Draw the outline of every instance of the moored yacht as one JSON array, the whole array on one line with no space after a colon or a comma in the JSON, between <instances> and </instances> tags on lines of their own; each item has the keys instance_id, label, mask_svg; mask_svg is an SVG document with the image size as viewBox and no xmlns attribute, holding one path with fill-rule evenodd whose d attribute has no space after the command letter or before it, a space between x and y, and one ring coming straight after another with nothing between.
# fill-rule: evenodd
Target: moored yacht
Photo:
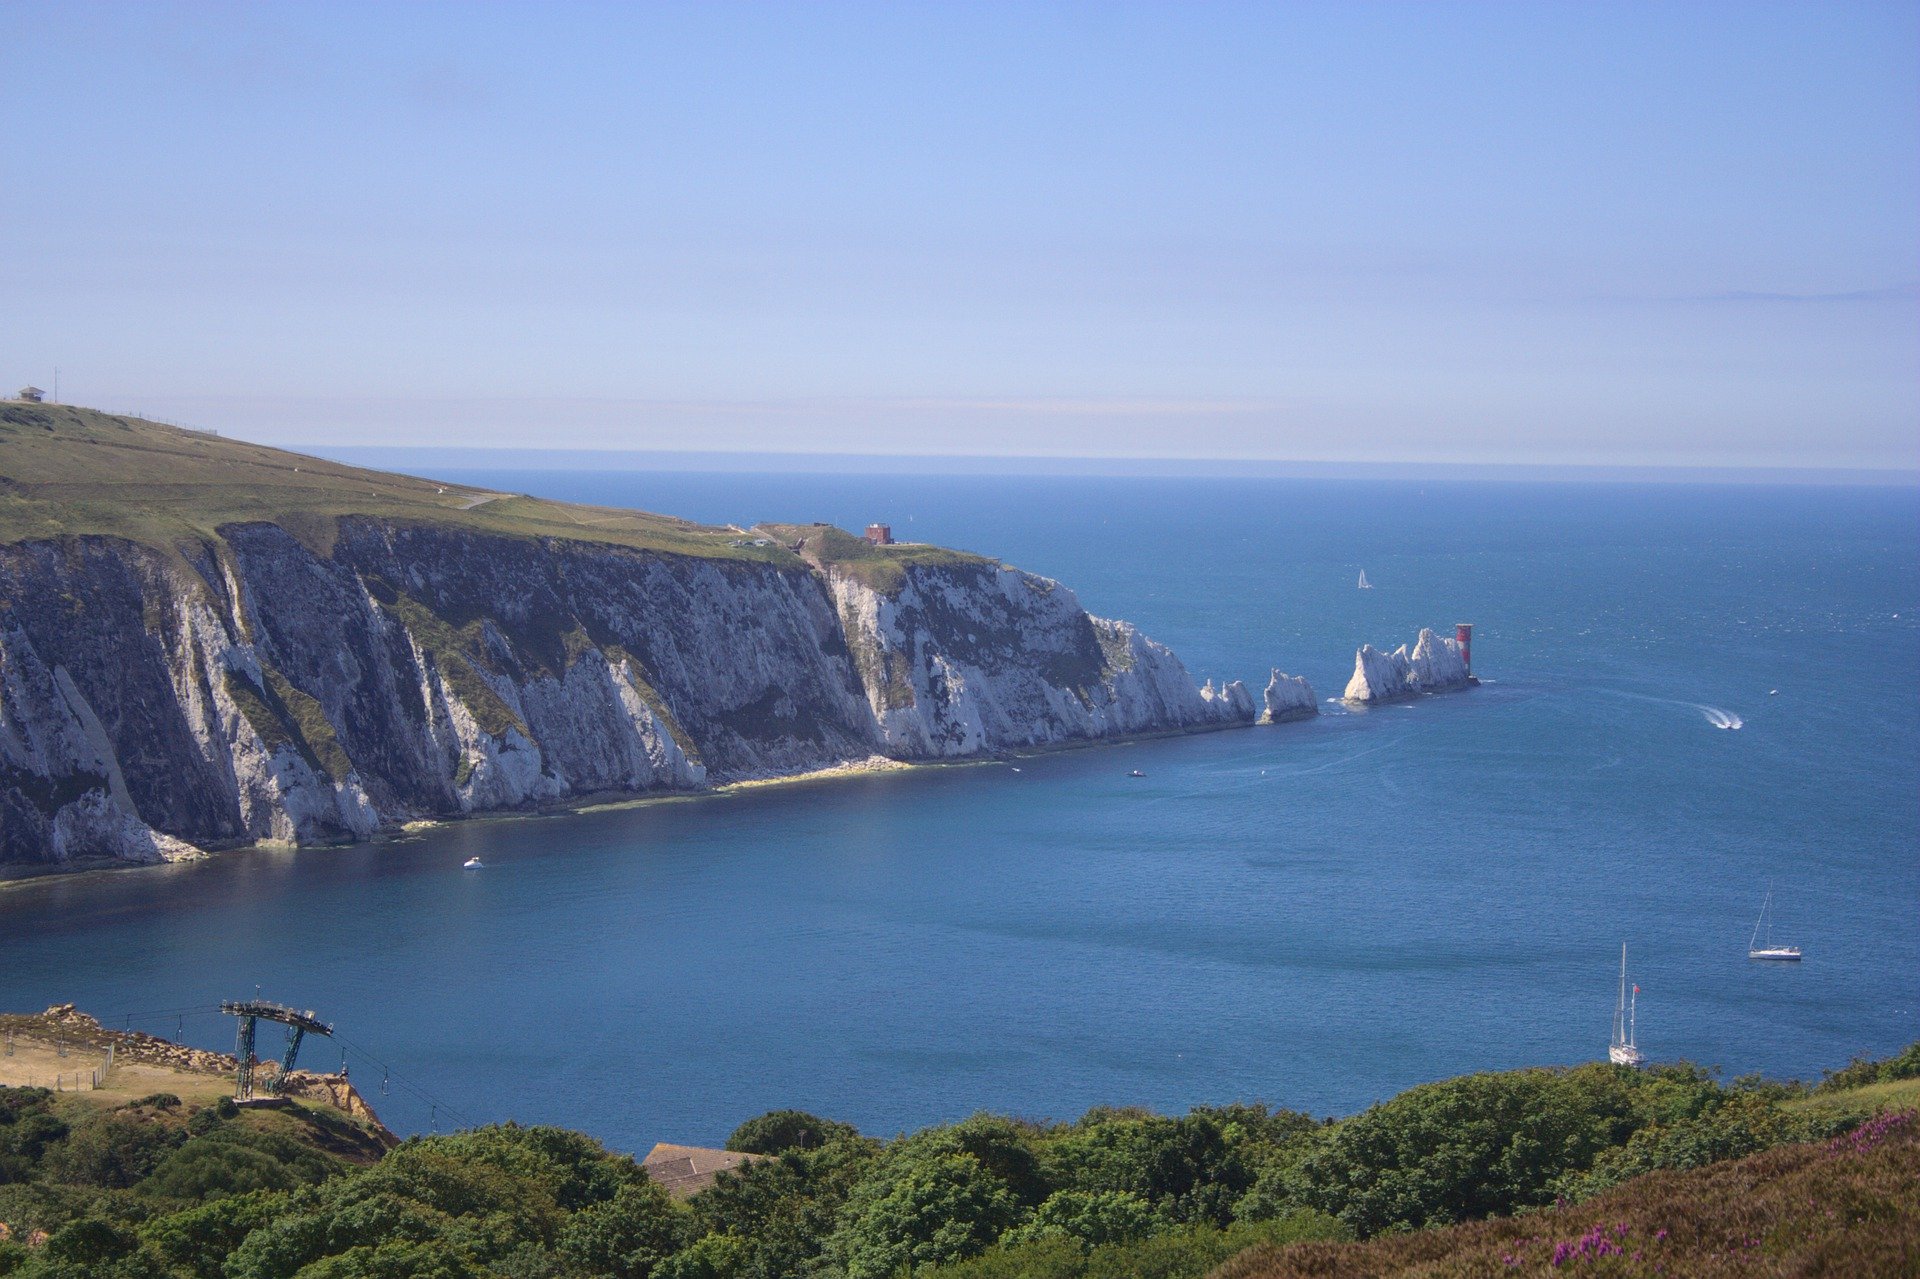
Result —
<instances>
[{"instance_id":1,"label":"moored yacht","mask_svg":"<svg viewBox=\"0 0 1920 1279\"><path fill-rule=\"evenodd\" d=\"M1797 962L1803 958L1798 946L1774 945L1771 939L1771 902L1772 892L1771 885L1763 902L1763 907L1750 940L1749 960L1761 960ZM1761 933L1763 925L1766 931L1765 944L1761 945Z\"/></svg>"},{"instance_id":2,"label":"moored yacht","mask_svg":"<svg viewBox=\"0 0 1920 1279\"><path fill-rule=\"evenodd\" d=\"M1609 1060L1615 1064L1637 1067L1643 1063L1643 1058L1635 1043L1635 1014L1637 1007L1638 985L1633 986L1629 997L1626 970L1626 945L1623 941L1620 977L1620 992L1613 1024L1612 1039L1609 1050Z\"/></svg>"}]
</instances>

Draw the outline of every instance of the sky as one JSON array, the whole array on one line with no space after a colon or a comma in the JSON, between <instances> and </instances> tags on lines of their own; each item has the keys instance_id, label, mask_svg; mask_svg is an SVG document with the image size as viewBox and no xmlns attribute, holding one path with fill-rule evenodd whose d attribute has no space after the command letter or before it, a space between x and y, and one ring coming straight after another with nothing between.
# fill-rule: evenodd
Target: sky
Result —
<instances>
[{"instance_id":1,"label":"sky","mask_svg":"<svg viewBox=\"0 0 1920 1279\"><path fill-rule=\"evenodd\" d=\"M0 2L0 385L58 385L60 399L292 444L1480 463L1908 468L1920 467L1920 7L1908 3L1060 4L121 4Z\"/></svg>"}]
</instances>

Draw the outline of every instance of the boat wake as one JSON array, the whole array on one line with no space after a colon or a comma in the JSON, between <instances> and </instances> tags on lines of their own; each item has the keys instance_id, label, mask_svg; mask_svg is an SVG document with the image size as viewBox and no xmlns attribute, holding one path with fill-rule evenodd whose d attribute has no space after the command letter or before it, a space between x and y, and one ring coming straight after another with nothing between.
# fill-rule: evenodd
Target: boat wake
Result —
<instances>
[{"instance_id":1,"label":"boat wake","mask_svg":"<svg viewBox=\"0 0 1920 1279\"><path fill-rule=\"evenodd\" d=\"M1639 701L1690 708L1699 712L1711 726L1722 730L1733 731L1744 728L1744 720L1739 714L1713 705L1657 696L1621 689L1608 688L1599 690L1611 695Z\"/></svg>"}]
</instances>

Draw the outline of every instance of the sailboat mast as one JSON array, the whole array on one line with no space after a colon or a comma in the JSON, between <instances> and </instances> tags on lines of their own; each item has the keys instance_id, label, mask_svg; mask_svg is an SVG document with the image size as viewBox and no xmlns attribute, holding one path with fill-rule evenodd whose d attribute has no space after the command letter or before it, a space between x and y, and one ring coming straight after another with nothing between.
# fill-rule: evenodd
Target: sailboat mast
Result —
<instances>
[{"instance_id":1,"label":"sailboat mast","mask_svg":"<svg viewBox=\"0 0 1920 1279\"><path fill-rule=\"evenodd\" d=\"M1626 945L1623 941L1619 999L1617 1003L1613 1030L1614 1042L1624 1043L1623 1033L1625 1029L1624 1020L1626 1009Z\"/></svg>"}]
</instances>

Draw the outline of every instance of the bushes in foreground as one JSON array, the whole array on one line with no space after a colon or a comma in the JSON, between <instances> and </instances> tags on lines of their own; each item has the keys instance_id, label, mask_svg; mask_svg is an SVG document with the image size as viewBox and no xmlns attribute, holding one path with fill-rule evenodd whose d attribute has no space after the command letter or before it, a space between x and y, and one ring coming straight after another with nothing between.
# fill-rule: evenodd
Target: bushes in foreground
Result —
<instances>
[{"instance_id":1,"label":"bushes in foreground","mask_svg":"<svg viewBox=\"0 0 1920 1279\"><path fill-rule=\"evenodd\" d=\"M0 1091L0 1216L15 1238L0 1244L0 1274L29 1279L445 1279L888 1279L909 1274L948 1279L1172 1279L1200 1275L1253 1245L1380 1236L1579 1201L1649 1170L1690 1168L1838 1130L1851 1121L1843 1095L1809 1107L1803 1089L1743 1080L1728 1088L1689 1066L1639 1071L1595 1065L1475 1075L1419 1087L1338 1123L1258 1106L1201 1108L1179 1117L1100 1108L1069 1124L1033 1124L984 1115L882 1142L802 1112L777 1112L743 1124L728 1144L764 1155L685 1204L671 1200L632 1161L575 1132L508 1125L408 1141L371 1167L352 1167L256 1122L159 1098L101 1111L36 1090ZM1903 1070L1914 1050L1871 1069ZM31 1250L18 1242L37 1230L48 1236Z\"/></svg>"}]
</instances>

